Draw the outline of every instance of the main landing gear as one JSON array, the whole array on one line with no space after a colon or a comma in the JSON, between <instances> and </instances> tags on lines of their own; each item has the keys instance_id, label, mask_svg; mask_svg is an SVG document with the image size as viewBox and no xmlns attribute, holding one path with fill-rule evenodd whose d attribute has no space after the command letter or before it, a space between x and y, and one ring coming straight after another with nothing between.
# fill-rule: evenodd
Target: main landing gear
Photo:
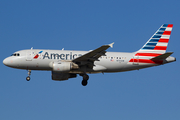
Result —
<instances>
[{"instance_id":1,"label":"main landing gear","mask_svg":"<svg viewBox=\"0 0 180 120\"><path fill-rule=\"evenodd\" d=\"M27 81L30 81L31 70L28 70L28 76L26 78Z\"/></svg>"},{"instance_id":2,"label":"main landing gear","mask_svg":"<svg viewBox=\"0 0 180 120\"><path fill-rule=\"evenodd\" d=\"M79 75L83 77L83 78L82 82L81 82L83 86L86 86L88 82L89 76L86 74L81 74Z\"/></svg>"}]
</instances>

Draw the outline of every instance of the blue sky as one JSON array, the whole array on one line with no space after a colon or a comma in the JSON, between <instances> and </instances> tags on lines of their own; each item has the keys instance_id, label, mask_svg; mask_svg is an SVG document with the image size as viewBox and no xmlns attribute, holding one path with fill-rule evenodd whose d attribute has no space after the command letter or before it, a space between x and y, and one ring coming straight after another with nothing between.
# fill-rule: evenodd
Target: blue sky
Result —
<instances>
[{"instance_id":1,"label":"blue sky","mask_svg":"<svg viewBox=\"0 0 180 120\"><path fill-rule=\"evenodd\" d=\"M107 120L111 119L116 120L161 120L176 120L180 119L180 103L179 58L179 31L180 25L179 6L180 2L173 0L153 0L149 1L139 0L125 0L127 1L119 0L67 0L51 0L53 1L41 0L27 1L21 0L17 1L11 0L0 0L0 19L1 61L16 51L33 47L36 49L61 49L63 48L71 50L91 50L105 44L115 42L114 48L109 48L108 51L133 52L142 47L145 43L162 24L170 23L174 25L167 51L173 51L177 61L172 63L161 66L149 68L137 71L117 73L99 74L91 74L88 85L84 88L81 84L82 77L73 78L66 81L59 82L51 80L51 72L47 71L32 71L31 79L28 83L25 79L28 71L9 68L3 65L3 63L0 64L1 71L0 90L0 120L7 120L13 119L24 120L38 120L40 119L47 120L51 119L56 120L70 120L74 119L81 120L85 120L100 119Z\"/></svg>"}]
</instances>

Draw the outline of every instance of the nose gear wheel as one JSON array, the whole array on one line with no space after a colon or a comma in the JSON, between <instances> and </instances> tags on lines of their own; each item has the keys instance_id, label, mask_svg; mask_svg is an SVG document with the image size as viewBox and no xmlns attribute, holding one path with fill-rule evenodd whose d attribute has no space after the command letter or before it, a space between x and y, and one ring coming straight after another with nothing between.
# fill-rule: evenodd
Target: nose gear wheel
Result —
<instances>
[{"instance_id":1,"label":"nose gear wheel","mask_svg":"<svg viewBox=\"0 0 180 120\"><path fill-rule=\"evenodd\" d=\"M30 81L31 70L28 70L28 76L26 78L27 81Z\"/></svg>"}]
</instances>

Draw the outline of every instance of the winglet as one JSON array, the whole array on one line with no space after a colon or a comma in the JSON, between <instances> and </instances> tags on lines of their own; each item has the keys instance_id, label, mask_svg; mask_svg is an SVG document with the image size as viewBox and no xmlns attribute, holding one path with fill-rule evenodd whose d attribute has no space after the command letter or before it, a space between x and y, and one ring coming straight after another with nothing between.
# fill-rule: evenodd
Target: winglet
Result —
<instances>
[{"instance_id":1,"label":"winglet","mask_svg":"<svg viewBox=\"0 0 180 120\"><path fill-rule=\"evenodd\" d=\"M111 47L112 49L113 47L114 42L108 45Z\"/></svg>"}]
</instances>

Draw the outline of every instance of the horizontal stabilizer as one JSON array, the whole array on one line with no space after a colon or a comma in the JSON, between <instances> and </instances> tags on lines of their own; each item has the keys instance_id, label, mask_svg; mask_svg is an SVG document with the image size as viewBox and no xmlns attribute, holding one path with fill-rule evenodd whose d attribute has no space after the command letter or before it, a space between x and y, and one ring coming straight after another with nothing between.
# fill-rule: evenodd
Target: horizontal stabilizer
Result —
<instances>
[{"instance_id":1,"label":"horizontal stabilizer","mask_svg":"<svg viewBox=\"0 0 180 120\"><path fill-rule=\"evenodd\" d=\"M165 59L171 55L172 54L174 53L172 52L168 52L166 53L165 53L156 57L155 57L150 60L160 60Z\"/></svg>"}]
</instances>

